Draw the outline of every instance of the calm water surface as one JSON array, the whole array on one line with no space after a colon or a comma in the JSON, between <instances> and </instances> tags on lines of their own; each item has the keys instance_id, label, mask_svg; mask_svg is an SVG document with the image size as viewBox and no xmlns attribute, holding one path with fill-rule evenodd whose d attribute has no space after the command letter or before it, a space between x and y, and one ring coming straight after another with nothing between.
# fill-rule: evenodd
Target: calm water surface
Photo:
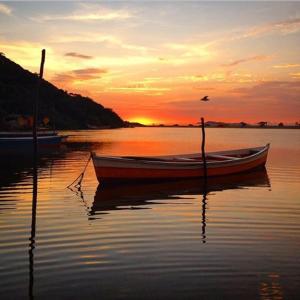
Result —
<instances>
[{"instance_id":1,"label":"calm water surface","mask_svg":"<svg viewBox=\"0 0 300 300\"><path fill-rule=\"evenodd\" d=\"M5 153L1 154L0 214L0 299L216 299L300 299L300 134L300 130L216 129L207 129L207 151L263 145L270 141L271 147L266 170L225 178L209 180L206 192L202 180L189 180L185 182L124 186L104 189L99 186L91 163L88 167L81 192L73 192L66 188L82 171L91 150L101 153L115 155L132 154L136 155L186 153L199 151L201 137L200 128L135 128L131 129L68 132L70 136L67 144L58 150L41 154L39 159L36 222L35 237L32 222L33 174L31 156L24 153Z\"/></svg>"}]
</instances>

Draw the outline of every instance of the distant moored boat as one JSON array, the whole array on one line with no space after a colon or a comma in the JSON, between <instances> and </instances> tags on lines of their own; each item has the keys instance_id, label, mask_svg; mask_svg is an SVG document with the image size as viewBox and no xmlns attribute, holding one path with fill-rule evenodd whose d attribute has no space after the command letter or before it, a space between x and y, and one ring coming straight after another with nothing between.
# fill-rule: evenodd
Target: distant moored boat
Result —
<instances>
[{"instance_id":1,"label":"distant moored boat","mask_svg":"<svg viewBox=\"0 0 300 300\"><path fill-rule=\"evenodd\" d=\"M33 139L32 132L28 132L24 131L26 132L0 132L0 149L7 148L14 148L19 146L24 147L29 147L33 145ZM56 132L46 131L42 131L38 133L37 138L38 143L41 147L45 147L58 146L67 137L57 134Z\"/></svg>"}]
</instances>

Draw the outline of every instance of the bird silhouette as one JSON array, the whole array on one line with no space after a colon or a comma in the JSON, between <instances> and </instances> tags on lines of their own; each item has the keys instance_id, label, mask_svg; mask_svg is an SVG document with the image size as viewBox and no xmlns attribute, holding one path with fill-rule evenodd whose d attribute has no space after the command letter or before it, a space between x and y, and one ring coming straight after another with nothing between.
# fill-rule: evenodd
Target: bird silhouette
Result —
<instances>
[{"instance_id":1,"label":"bird silhouette","mask_svg":"<svg viewBox=\"0 0 300 300\"><path fill-rule=\"evenodd\" d=\"M201 99L199 100L204 101L208 101L211 100L207 97L209 96L205 96Z\"/></svg>"}]
</instances>

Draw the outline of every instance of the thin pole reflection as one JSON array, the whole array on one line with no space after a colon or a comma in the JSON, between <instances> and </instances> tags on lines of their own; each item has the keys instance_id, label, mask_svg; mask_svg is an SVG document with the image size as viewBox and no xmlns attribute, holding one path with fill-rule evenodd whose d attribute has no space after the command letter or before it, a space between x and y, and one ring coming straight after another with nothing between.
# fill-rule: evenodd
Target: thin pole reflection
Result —
<instances>
[{"instance_id":1,"label":"thin pole reflection","mask_svg":"<svg viewBox=\"0 0 300 300\"><path fill-rule=\"evenodd\" d=\"M34 299L34 293L33 295L34 285L34 252L35 246L36 224L36 220L37 198L38 185L37 164L37 155L34 155L33 162L33 179L32 200L32 211L31 230L31 234L29 240L30 240L29 247L29 299Z\"/></svg>"},{"instance_id":2,"label":"thin pole reflection","mask_svg":"<svg viewBox=\"0 0 300 300\"><path fill-rule=\"evenodd\" d=\"M207 191L207 177L204 177L203 182L203 189L202 206L202 243L206 243L206 214L207 196L208 192Z\"/></svg>"}]
</instances>

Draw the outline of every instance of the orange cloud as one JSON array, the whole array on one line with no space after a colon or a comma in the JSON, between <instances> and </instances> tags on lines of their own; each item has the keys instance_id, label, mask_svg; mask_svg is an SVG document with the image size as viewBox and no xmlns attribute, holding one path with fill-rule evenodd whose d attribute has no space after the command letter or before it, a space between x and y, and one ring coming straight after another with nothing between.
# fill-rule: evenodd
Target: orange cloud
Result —
<instances>
[{"instance_id":1,"label":"orange cloud","mask_svg":"<svg viewBox=\"0 0 300 300\"><path fill-rule=\"evenodd\" d=\"M283 68L281 69L291 68L300 67L300 64L284 64L280 65L274 65L273 68Z\"/></svg>"},{"instance_id":2,"label":"orange cloud","mask_svg":"<svg viewBox=\"0 0 300 300\"><path fill-rule=\"evenodd\" d=\"M245 34L246 37L257 36L259 36L270 33L276 33L287 34L297 32L300 30L300 18L292 18L294 19L283 20L283 21L266 24L265 25L256 27L252 29Z\"/></svg>"},{"instance_id":3,"label":"orange cloud","mask_svg":"<svg viewBox=\"0 0 300 300\"><path fill-rule=\"evenodd\" d=\"M189 58L196 57L206 60L212 59L214 55L214 51L210 48L210 44L198 44L194 42L190 42L188 43L170 43L165 45L166 48L171 49L171 50L176 52L180 55L185 58Z\"/></svg>"},{"instance_id":4,"label":"orange cloud","mask_svg":"<svg viewBox=\"0 0 300 300\"><path fill-rule=\"evenodd\" d=\"M185 76L180 76L177 78L182 79L188 81L196 82L203 81L208 81L209 79L208 75L189 75Z\"/></svg>"},{"instance_id":5,"label":"orange cloud","mask_svg":"<svg viewBox=\"0 0 300 300\"><path fill-rule=\"evenodd\" d=\"M94 68L87 68L83 69L73 70L72 71L59 74L55 75L52 80L55 82L64 83L72 83L75 81L83 81L95 79L99 79L103 76L102 75L108 72L106 69Z\"/></svg>"},{"instance_id":6,"label":"orange cloud","mask_svg":"<svg viewBox=\"0 0 300 300\"><path fill-rule=\"evenodd\" d=\"M270 56L264 55L255 55L257 56L253 56L237 60L236 60L232 62L227 64L223 64L223 66L230 67L235 66L240 64L249 62L254 61L262 61L266 60L270 58Z\"/></svg>"},{"instance_id":7,"label":"orange cloud","mask_svg":"<svg viewBox=\"0 0 300 300\"><path fill-rule=\"evenodd\" d=\"M293 77L292 78L296 79L300 79L300 72L296 73L293 73L289 74Z\"/></svg>"},{"instance_id":8,"label":"orange cloud","mask_svg":"<svg viewBox=\"0 0 300 300\"><path fill-rule=\"evenodd\" d=\"M127 19L132 17L132 15L129 11L125 10L112 10L101 6L96 3L79 3L79 9L69 14L63 15L44 15L37 17L32 17L31 19L38 22L59 21L76 21L80 22L87 21L103 21L122 20Z\"/></svg>"},{"instance_id":9,"label":"orange cloud","mask_svg":"<svg viewBox=\"0 0 300 300\"><path fill-rule=\"evenodd\" d=\"M152 95L156 96L161 95L165 92L170 90L170 88L164 87L154 87L148 86L144 84L131 84L133 85L129 85L122 87L115 87L109 88L109 90L117 92L128 93L141 93L145 95Z\"/></svg>"},{"instance_id":10,"label":"orange cloud","mask_svg":"<svg viewBox=\"0 0 300 300\"><path fill-rule=\"evenodd\" d=\"M252 27L244 30L240 30L228 32L224 32L222 37L218 38L211 42L207 45L219 45L225 42L231 42L247 38L253 38L262 37L266 35L272 34L276 34L285 35L295 33L300 31L300 18L292 18L294 19L283 20L279 22L266 23L261 25Z\"/></svg>"},{"instance_id":11,"label":"orange cloud","mask_svg":"<svg viewBox=\"0 0 300 300\"><path fill-rule=\"evenodd\" d=\"M90 59L94 58L92 56L84 55L79 53L73 52L69 52L65 54L65 56L77 58L86 59Z\"/></svg>"},{"instance_id":12,"label":"orange cloud","mask_svg":"<svg viewBox=\"0 0 300 300\"><path fill-rule=\"evenodd\" d=\"M7 15L11 15L12 13L12 8L7 5L3 3L0 3L0 13Z\"/></svg>"}]
</instances>

